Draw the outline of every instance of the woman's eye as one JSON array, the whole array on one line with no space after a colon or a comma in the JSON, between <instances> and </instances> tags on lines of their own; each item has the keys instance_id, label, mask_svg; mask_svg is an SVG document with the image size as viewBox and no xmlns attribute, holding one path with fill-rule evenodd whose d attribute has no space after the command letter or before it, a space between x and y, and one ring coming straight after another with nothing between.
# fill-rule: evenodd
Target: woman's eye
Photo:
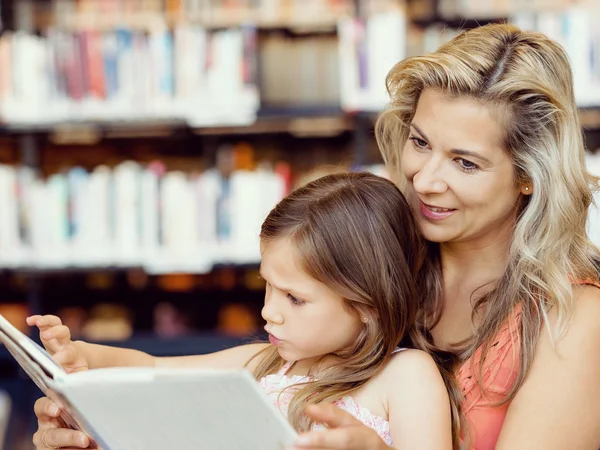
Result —
<instances>
[{"instance_id":1,"label":"woman's eye","mask_svg":"<svg viewBox=\"0 0 600 450\"><path fill-rule=\"evenodd\" d=\"M410 140L412 141L414 146L418 148L426 148L428 144L427 143L427 142L420 138L416 136L410 136L409 139Z\"/></svg>"},{"instance_id":2,"label":"woman's eye","mask_svg":"<svg viewBox=\"0 0 600 450\"><path fill-rule=\"evenodd\" d=\"M457 158L456 160L458 163L461 169L465 171L471 171L478 170L479 166L476 164L468 160L461 158Z\"/></svg>"}]
</instances>

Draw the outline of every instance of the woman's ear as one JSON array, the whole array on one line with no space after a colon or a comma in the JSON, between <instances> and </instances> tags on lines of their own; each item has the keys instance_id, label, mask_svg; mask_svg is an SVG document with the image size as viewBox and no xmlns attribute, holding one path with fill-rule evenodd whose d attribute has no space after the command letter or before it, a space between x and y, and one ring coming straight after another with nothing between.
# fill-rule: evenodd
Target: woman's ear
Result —
<instances>
[{"instance_id":1,"label":"woman's ear","mask_svg":"<svg viewBox=\"0 0 600 450\"><path fill-rule=\"evenodd\" d=\"M520 191L521 189L521 194L526 195L531 195L533 191L533 186L529 183L522 185Z\"/></svg>"}]
</instances>

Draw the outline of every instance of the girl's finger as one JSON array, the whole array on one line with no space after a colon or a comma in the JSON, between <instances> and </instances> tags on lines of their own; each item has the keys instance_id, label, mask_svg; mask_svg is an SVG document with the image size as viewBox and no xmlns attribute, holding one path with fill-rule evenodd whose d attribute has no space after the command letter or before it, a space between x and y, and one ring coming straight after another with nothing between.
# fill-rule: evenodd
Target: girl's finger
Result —
<instances>
[{"instance_id":1,"label":"girl's finger","mask_svg":"<svg viewBox=\"0 0 600 450\"><path fill-rule=\"evenodd\" d=\"M71 335L69 327L62 325L53 326L41 332L42 339L48 340L55 339L62 345L66 345L70 343L71 339Z\"/></svg>"}]
</instances>

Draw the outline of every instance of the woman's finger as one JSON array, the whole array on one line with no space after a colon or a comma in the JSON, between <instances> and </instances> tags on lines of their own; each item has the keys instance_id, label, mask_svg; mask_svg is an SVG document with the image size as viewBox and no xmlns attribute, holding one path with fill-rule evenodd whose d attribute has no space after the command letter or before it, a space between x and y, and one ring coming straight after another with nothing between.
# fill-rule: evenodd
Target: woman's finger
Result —
<instances>
[{"instance_id":1,"label":"woman's finger","mask_svg":"<svg viewBox=\"0 0 600 450\"><path fill-rule=\"evenodd\" d=\"M308 448L312 450L343 450L366 449L370 447L363 447L365 446L356 447L354 442L352 440L352 433L350 433L348 429L334 429L332 430L320 430L307 433L299 436L295 443L294 449L306 449Z\"/></svg>"},{"instance_id":2,"label":"woman's finger","mask_svg":"<svg viewBox=\"0 0 600 450\"><path fill-rule=\"evenodd\" d=\"M34 407L34 412L38 419L43 420L47 418L59 418L60 414L60 407L48 397L42 397L35 402Z\"/></svg>"},{"instance_id":3,"label":"woman's finger","mask_svg":"<svg viewBox=\"0 0 600 450\"><path fill-rule=\"evenodd\" d=\"M371 429L363 425L362 427L355 426L347 428L339 428L313 431L299 436L295 444L295 449L328 450L375 450L383 447L385 444L377 434Z\"/></svg>"},{"instance_id":4,"label":"woman's finger","mask_svg":"<svg viewBox=\"0 0 600 450\"><path fill-rule=\"evenodd\" d=\"M322 404L311 404L306 407L305 412L313 421L327 425L330 428L345 427L358 425L362 425L362 422L361 422L349 413L337 407L333 404L327 403Z\"/></svg>"},{"instance_id":5,"label":"woman's finger","mask_svg":"<svg viewBox=\"0 0 600 450\"><path fill-rule=\"evenodd\" d=\"M352 415L342 410L331 404L322 404L318 405L309 405L306 409L306 414L318 423L326 425L328 429L309 432L298 437L294 449L329 450L355 450L388 448L374 430L366 426Z\"/></svg>"},{"instance_id":6,"label":"woman's finger","mask_svg":"<svg viewBox=\"0 0 600 450\"><path fill-rule=\"evenodd\" d=\"M89 438L82 432L63 428L48 428L38 430L33 437L33 442L37 450L44 450L50 448L75 448L79 449L83 448L87 448L90 444Z\"/></svg>"}]
</instances>

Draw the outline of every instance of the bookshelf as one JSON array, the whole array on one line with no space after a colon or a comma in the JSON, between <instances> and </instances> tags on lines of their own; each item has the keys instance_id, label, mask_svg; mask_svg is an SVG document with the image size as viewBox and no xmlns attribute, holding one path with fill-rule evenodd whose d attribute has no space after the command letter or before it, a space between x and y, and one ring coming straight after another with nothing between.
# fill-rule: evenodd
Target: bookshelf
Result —
<instances>
[{"instance_id":1,"label":"bookshelf","mask_svg":"<svg viewBox=\"0 0 600 450\"><path fill-rule=\"evenodd\" d=\"M460 30L485 23L505 21L525 22L523 16L501 6L501 2L488 2L488 8L466 2L448 1L337 1L245 2L85 0L3 1L1 9L4 27L5 51L33 50L43 44L51 57L48 64L52 89L46 89L45 108L22 106L10 93L24 90L10 81L0 82L4 117L1 134L11 140L17 156L5 164L4 174L17 162L34 184L39 180L55 183L56 192L63 190L71 167L81 166L91 176L103 161L89 155L99 152L111 161L103 170L104 176L113 177L125 164L144 178L149 163L158 161L165 148L180 157L191 157L193 172L214 168L225 146L242 147L253 169L269 159L271 167L264 173L286 187L268 203L275 203L293 184L292 179L278 178L274 171L275 164L289 176L322 165L334 165L336 157L348 167L364 167L377 161L372 134L373 120L385 99L360 77L364 62L351 44L356 38L365 45L367 60L374 46L392 38L398 47L368 64L366 79L379 75L380 83L391 62L405 55L434 48ZM42 274L79 271L144 269L152 274L184 272L203 274L220 265L251 265L257 261L257 254L221 258L197 256L211 239L189 246L190 233L176 245L188 252L175 261L160 265L134 255L141 250L131 249L129 259L100 255L112 245L103 241L88 250L88 257L57 257L65 249L46 248L47 257L17 256L0 261L3 270ZM112 48L109 41L124 30L141 35L145 57L171 55L158 61L173 61L170 75L157 71L153 81L169 79L168 95L147 110L121 108L123 97L111 106L106 72L101 88L91 78L94 47L101 44L103 68L115 62L102 51ZM177 64L177 36L196 36L179 47L192 46L200 56L219 50L235 54L242 78L210 86L220 93L230 85L249 86L251 99L243 104L228 102L229 113L215 112L213 98L208 100L209 115L176 114L178 97L189 102L189 92L178 95L178 85L202 84L201 78L190 76L189 67ZM72 61L87 78L81 91L75 94L65 87L76 76L57 70L64 56L63 39L74 40L87 59ZM589 142L596 143L600 116L591 99L580 112ZM302 162L304 147L319 146L318 152L336 154L333 158L317 156L311 163ZM567 4L556 1L542 25L552 24L551 14L572 14ZM182 178L180 166L164 169L174 184L190 182ZM287 52L301 63L283 73L282 55ZM145 157L142 149L127 153L125 148L143 143L147 144L155 158ZM327 78L329 84L311 98L307 93L314 89L314 80ZM218 41L224 36L224 47L198 47L198 42ZM334 55L337 65L312 71L309 66L320 66ZM536 10L527 10L529 24L537 25ZM11 225L14 236L22 232L23 225L14 220ZM254 154L259 145L271 148L268 156ZM67 160L61 168L62 148L70 148ZM63 214L73 200L59 200ZM194 110L203 94L182 110ZM20 109L37 112L10 114L17 103ZM169 254L158 253L154 261L169 260ZM37 88L23 98L32 100L41 91ZM271 151L275 141L287 150ZM53 226L59 230L67 219L61 218ZM30 61L23 74L41 62ZM43 232L37 242L52 241ZM291 86L294 72L302 82ZM12 82L19 78L17 69L12 68ZM25 40L12 46L6 43L16 38ZM201 226L202 220L195 219L192 229ZM131 60L124 60L124 68L132 68ZM19 210L20 205L8 205L10 211ZM331 147L343 147L345 151L336 153ZM7 174L11 181L19 177L14 173ZM251 228L255 229L265 206ZM228 253L219 247L211 253ZM36 204L45 204L42 193ZM168 51L154 46L172 46ZM188 179L191 171L184 171L183 177ZM132 82L118 79L120 85ZM317 48L313 56L307 50Z\"/></svg>"},{"instance_id":2,"label":"bookshelf","mask_svg":"<svg viewBox=\"0 0 600 450\"><path fill-rule=\"evenodd\" d=\"M68 114L55 114L52 105L38 111L43 117L14 120L7 114L0 130L13 148L14 159L1 162L0 182L11 184L20 174L36 186L53 184L54 194L41 193L35 203L42 206L52 197L65 216L76 195L56 200L57 193L69 188L69 173L79 166L87 176L102 179L130 169L129 177L147 177L149 164L157 164L164 173L146 182L155 183L166 174L167 185L184 186L174 198L186 197L189 201L160 214L154 229L164 222L175 223L177 213L198 201L190 196L190 175L196 180L205 170L214 170L227 148L241 148L237 158L245 161L246 167L228 167L224 171L254 169L267 163L261 183L274 183L284 187L267 204L274 204L294 183L294 175L322 166L364 167L379 162L372 134L373 121L384 100L360 79L361 61L349 57L352 39L361 39L367 50L390 36L404 48L395 49L370 66L367 78L386 73L386 66L408 54L431 50L460 30L491 22L518 21L513 11L490 2L487 9L466 2L446 1L338 1L282 2L278 9L278 2L211 2L187 2L63 0L31 1L2 1L1 8L6 40L23 31L27 38L40 38L56 61L60 41L55 33L78 38L89 32L105 37L125 29L151 39L154 33L173 38L171 53L175 55L177 33L195 32L203 40L215 33L236 32L251 52L238 51L240 47L222 47L235 53L256 99L251 111L236 104L244 119L219 116L201 119L162 113L170 110L163 102L156 115L132 110L119 117L109 112L93 115L94 108L80 105L88 100L108 100L107 87L98 94L88 79L87 92ZM38 253L18 248L11 257L4 251L0 269L8 275L15 272L46 287L53 276L99 272L120 273L141 269L152 276L186 273L203 276L220 267L237 266L251 271L257 261L256 242L213 246L211 242L222 239L211 235L200 239L197 232L208 219L189 218L187 231L165 229L167 234L176 240L169 251L156 251L152 258L139 245L127 247L127 237L98 241L84 251L70 248L78 233L64 230L65 222L73 229L73 217L39 221L46 229L38 232L37 243L61 242ZM580 112L588 143L599 145L600 109L589 103ZM18 239L32 239L23 235L23 224L15 220L5 229L12 229L13 236L2 235L4 250ZM311 80L330 77L325 92L310 98ZM282 73L282 56L286 51L302 63ZM49 98L59 103L74 100L68 91L51 91ZM335 67L310 71L306 66L320 66L333 55L337 58ZM268 207L259 213L245 212L244 217L255 216L249 229L255 230ZM278 80L291 80L296 71L301 84L275 86ZM550 14L563 14L568 5L556 1ZM27 300L34 310L45 310L42 294L39 301ZM109 234L106 226L81 239L93 242L95 234ZM105 200L81 200L82 205L88 203L108 209ZM387 22L380 17L385 9L394 11ZM353 75L332 79L331 70ZM20 211L24 206L11 203L9 211ZM171 78L177 80L177 63L173 63ZM258 201L258 197L237 201L246 204ZM6 100L6 80L0 104ZM56 70L51 78L58 87ZM168 91L177 98L177 87ZM82 46L84 53L94 46ZM341 86L338 91L332 87L336 82ZM87 217L86 223L99 223ZM526 14L540 14L529 9ZM317 48L313 55L307 50Z\"/></svg>"}]
</instances>

